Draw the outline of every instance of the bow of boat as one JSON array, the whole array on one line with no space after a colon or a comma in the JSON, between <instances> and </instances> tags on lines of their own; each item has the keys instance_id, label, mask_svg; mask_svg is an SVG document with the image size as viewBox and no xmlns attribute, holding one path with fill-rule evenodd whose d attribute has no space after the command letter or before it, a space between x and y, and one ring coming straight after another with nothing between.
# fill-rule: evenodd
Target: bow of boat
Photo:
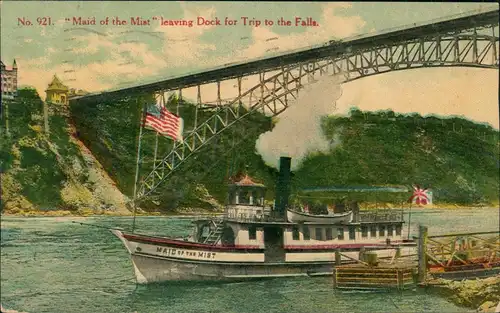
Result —
<instances>
[{"instance_id":1,"label":"bow of boat","mask_svg":"<svg viewBox=\"0 0 500 313\"><path fill-rule=\"evenodd\" d=\"M129 253L132 254L134 249L132 247L132 243L126 239L123 232L117 229L111 229L111 232L117 237L118 237L123 244L126 248Z\"/></svg>"}]
</instances>

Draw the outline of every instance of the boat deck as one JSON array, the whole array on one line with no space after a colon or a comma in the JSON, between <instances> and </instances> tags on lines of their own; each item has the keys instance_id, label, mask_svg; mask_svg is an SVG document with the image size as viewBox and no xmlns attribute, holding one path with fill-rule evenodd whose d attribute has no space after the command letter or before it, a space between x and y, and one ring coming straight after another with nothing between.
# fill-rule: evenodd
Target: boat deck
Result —
<instances>
[{"instance_id":1,"label":"boat deck","mask_svg":"<svg viewBox=\"0 0 500 313\"><path fill-rule=\"evenodd\" d=\"M213 216L212 219L222 220L231 222L265 224L288 225L296 225L297 223L289 222L286 217L274 215L266 211L259 215L255 215L254 213L244 214L230 214L232 213L217 214L217 216ZM385 222L392 223L404 222L403 215L403 210L397 209L382 209L380 210L372 210L360 211L358 221L346 223L343 224L358 225L362 224L383 223ZM210 217L204 216L199 220L206 220L211 219ZM312 222L302 222L305 224L319 224ZM321 215L317 216L321 218Z\"/></svg>"}]
</instances>

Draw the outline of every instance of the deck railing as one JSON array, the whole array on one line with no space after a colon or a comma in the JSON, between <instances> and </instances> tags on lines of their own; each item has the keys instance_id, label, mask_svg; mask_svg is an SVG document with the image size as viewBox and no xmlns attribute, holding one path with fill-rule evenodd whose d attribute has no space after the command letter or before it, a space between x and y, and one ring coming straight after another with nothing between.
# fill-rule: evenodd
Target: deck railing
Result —
<instances>
[{"instance_id":1,"label":"deck railing","mask_svg":"<svg viewBox=\"0 0 500 313\"><path fill-rule=\"evenodd\" d=\"M385 209L383 210L375 210L359 211L359 222L375 222L392 221L390 222L397 221L404 221L403 214L403 209Z\"/></svg>"},{"instance_id":2,"label":"deck railing","mask_svg":"<svg viewBox=\"0 0 500 313\"><path fill-rule=\"evenodd\" d=\"M245 222L283 222L284 218L276 215L270 208L266 208L258 213L252 210L229 211L222 214L219 213L212 216L204 216L204 218L212 218L219 221L226 220ZM370 210L360 211L357 222L367 223L372 222L400 222L404 221L403 215L404 211L401 209L380 209L378 210Z\"/></svg>"},{"instance_id":3,"label":"deck railing","mask_svg":"<svg viewBox=\"0 0 500 313\"><path fill-rule=\"evenodd\" d=\"M236 214L232 212L226 213L224 214L224 218L225 220L229 220L243 222L283 222L285 218L274 215L271 211L270 213L265 211L261 214L246 214L242 213Z\"/></svg>"}]
</instances>

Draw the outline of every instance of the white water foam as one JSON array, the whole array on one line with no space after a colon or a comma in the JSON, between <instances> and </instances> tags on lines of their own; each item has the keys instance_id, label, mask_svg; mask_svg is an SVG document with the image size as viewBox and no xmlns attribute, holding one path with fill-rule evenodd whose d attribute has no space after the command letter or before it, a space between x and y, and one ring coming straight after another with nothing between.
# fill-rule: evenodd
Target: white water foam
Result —
<instances>
[{"instance_id":1,"label":"white water foam","mask_svg":"<svg viewBox=\"0 0 500 313\"><path fill-rule=\"evenodd\" d=\"M0 304L0 312L3 313L29 313L27 312L22 312L14 310L6 309Z\"/></svg>"}]
</instances>

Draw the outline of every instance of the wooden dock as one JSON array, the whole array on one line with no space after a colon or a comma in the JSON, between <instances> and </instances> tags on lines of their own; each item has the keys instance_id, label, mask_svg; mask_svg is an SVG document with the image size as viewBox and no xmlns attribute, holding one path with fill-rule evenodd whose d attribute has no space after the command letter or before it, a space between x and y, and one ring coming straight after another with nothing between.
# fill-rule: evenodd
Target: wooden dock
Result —
<instances>
[{"instance_id":1,"label":"wooden dock","mask_svg":"<svg viewBox=\"0 0 500 313\"><path fill-rule=\"evenodd\" d=\"M500 274L500 232L496 231L428 236L427 227L419 225L419 236L413 238L418 240L418 260L411 260L407 258L401 258L398 249L391 261L377 260L376 254L370 252L360 251L359 260L348 257L339 251L335 253L336 266L333 275L334 288L341 289L397 289L401 290L418 285L425 286L428 277L433 278L442 278L452 280L470 279L494 276ZM341 257L348 258L357 263L347 265L340 265Z\"/></svg>"},{"instance_id":2,"label":"wooden dock","mask_svg":"<svg viewBox=\"0 0 500 313\"><path fill-rule=\"evenodd\" d=\"M441 278L451 280L473 279L477 278L494 276L500 273L500 231L492 231L469 233L460 233L440 235L428 236L426 226L420 226L418 239L419 243L419 282L424 284L428 276L432 278Z\"/></svg>"},{"instance_id":3,"label":"wooden dock","mask_svg":"<svg viewBox=\"0 0 500 313\"><path fill-rule=\"evenodd\" d=\"M395 289L402 290L412 288L416 285L415 277L417 272L417 264L409 262L399 262L395 264L381 263L376 266L367 266L363 264L356 264L341 266L337 266L334 270L333 280L334 288L341 289Z\"/></svg>"}]
</instances>

